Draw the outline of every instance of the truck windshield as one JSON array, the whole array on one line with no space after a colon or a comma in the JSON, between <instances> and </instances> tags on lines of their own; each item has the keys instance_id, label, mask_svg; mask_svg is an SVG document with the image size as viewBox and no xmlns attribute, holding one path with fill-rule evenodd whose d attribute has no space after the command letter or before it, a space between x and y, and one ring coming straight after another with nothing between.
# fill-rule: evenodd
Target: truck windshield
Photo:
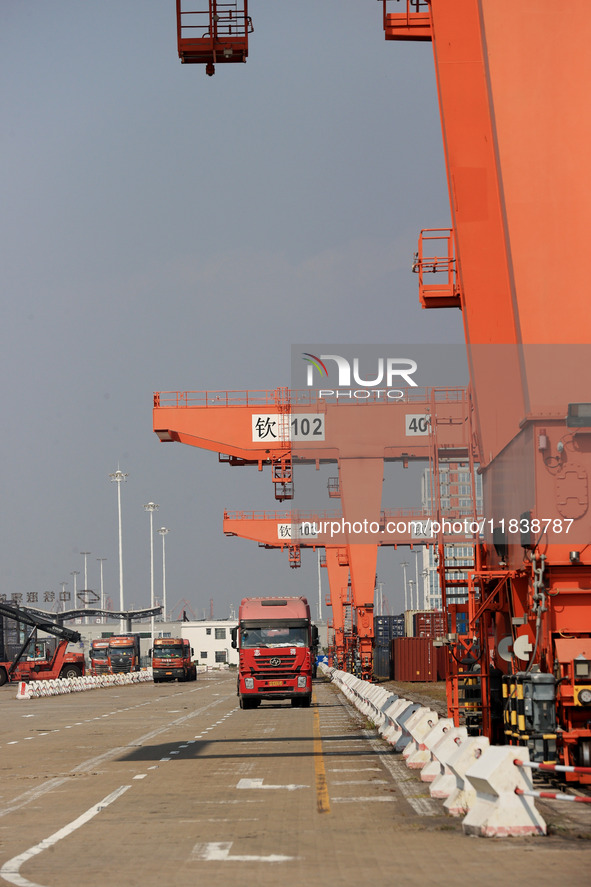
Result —
<instances>
[{"instance_id":1,"label":"truck windshield","mask_svg":"<svg viewBox=\"0 0 591 887\"><path fill-rule=\"evenodd\" d=\"M155 646L154 651L154 657L159 658L174 658L183 656L183 648L179 645L163 645L161 646Z\"/></svg>"},{"instance_id":2,"label":"truck windshield","mask_svg":"<svg viewBox=\"0 0 591 887\"><path fill-rule=\"evenodd\" d=\"M93 648L91 652L91 658L95 660L106 660L108 657L108 648Z\"/></svg>"},{"instance_id":3,"label":"truck windshield","mask_svg":"<svg viewBox=\"0 0 591 887\"><path fill-rule=\"evenodd\" d=\"M257 627L251 627L242 630L241 637L241 646L243 649L247 648L296 646L303 647L308 646L308 628L303 627L275 627L271 628Z\"/></svg>"},{"instance_id":4,"label":"truck windshield","mask_svg":"<svg viewBox=\"0 0 591 887\"><path fill-rule=\"evenodd\" d=\"M114 646L110 648L111 655L112 654L132 657L134 654L134 650L133 646Z\"/></svg>"}]
</instances>

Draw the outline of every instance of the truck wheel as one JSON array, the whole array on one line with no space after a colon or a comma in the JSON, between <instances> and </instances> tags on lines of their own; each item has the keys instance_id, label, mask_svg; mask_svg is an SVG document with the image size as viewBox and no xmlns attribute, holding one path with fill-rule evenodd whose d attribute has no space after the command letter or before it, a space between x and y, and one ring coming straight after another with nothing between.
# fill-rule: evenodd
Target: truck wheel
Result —
<instances>
[{"instance_id":1,"label":"truck wheel","mask_svg":"<svg viewBox=\"0 0 591 887\"><path fill-rule=\"evenodd\" d=\"M6 683L8 679L7 674L4 668L0 668L0 686L2 686Z\"/></svg>"},{"instance_id":2,"label":"truck wheel","mask_svg":"<svg viewBox=\"0 0 591 887\"><path fill-rule=\"evenodd\" d=\"M305 708L309 708L311 704L311 697L312 696L308 695L306 696L301 698L301 703L300 701L301 706Z\"/></svg>"},{"instance_id":3,"label":"truck wheel","mask_svg":"<svg viewBox=\"0 0 591 887\"><path fill-rule=\"evenodd\" d=\"M79 667L75 665L68 665L63 667L60 673L60 678L67 679L71 679L76 678L81 676L81 671Z\"/></svg>"}]
</instances>

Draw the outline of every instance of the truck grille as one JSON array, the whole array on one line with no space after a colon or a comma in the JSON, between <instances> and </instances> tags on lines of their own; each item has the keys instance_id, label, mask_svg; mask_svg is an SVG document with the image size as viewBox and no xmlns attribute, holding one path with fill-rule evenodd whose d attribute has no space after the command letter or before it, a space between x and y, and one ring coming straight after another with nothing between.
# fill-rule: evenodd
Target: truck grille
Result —
<instances>
[{"instance_id":1,"label":"truck grille","mask_svg":"<svg viewBox=\"0 0 591 887\"><path fill-rule=\"evenodd\" d=\"M277 654L270 657L261 657L256 659L256 672L263 677L275 678L292 677L295 671L299 671L299 668L294 668L296 659L295 655L285 654Z\"/></svg>"}]
</instances>

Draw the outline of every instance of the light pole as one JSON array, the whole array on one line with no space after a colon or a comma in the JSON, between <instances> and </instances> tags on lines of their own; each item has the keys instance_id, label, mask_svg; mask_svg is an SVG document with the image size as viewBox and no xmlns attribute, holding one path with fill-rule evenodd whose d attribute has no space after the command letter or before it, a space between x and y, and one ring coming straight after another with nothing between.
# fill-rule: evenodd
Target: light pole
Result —
<instances>
[{"instance_id":1,"label":"light pole","mask_svg":"<svg viewBox=\"0 0 591 887\"><path fill-rule=\"evenodd\" d=\"M119 558L119 576L120 598L119 602L121 614L124 609L123 584L123 567L122 544L122 531L121 508L121 482L126 480L128 475L124 473L118 468L117 471L109 475L111 481L117 483L118 513ZM120 631L123 633L125 629L125 621L123 615L120 618Z\"/></svg>"},{"instance_id":2,"label":"light pole","mask_svg":"<svg viewBox=\"0 0 591 887\"><path fill-rule=\"evenodd\" d=\"M410 579L408 585L409 583L410 591L410 609L413 610L413 592L414 580Z\"/></svg>"},{"instance_id":3,"label":"light pole","mask_svg":"<svg viewBox=\"0 0 591 887\"><path fill-rule=\"evenodd\" d=\"M166 527L161 527L158 531L162 538L162 579L163 601L163 613L162 615L163 621L166 621L167 615L166 586L166 576L165 553L165 538L169 531Z\"/></svg>"},{"instance_id":4,"label":"light pole","mask_svg":"<svg viewBox=\"0 0 591 887\"><path fill-rule=\"evenodd\" d=\"M74 608L78 607L77 606L77 578L76 578L79 574L80 571L71 571L70 575L74 577L73 581L74 591Z\"/></svg>"},{"instance_id":5,"label":"light pole","mask_svg":"<svg viewBox=\"0 0 591 887\"><path fill-rule=\"evenodd\" d=\"M431 600L429 582L429 572L427 569L423 569L422 573L423 583L424 605L424 609L428 610L432 609L431 604Z\"/></svg>"},{"instance_id":6,"label":"light pole","mask_svg":"<svg viewBox=\"0 0 591 887\"><path fill-rule=\"evenodd\" d=\"M407 584L406 567L409 565L408 562L402 562L401 565L403 569L404 585L404 597L405 611L408 610L408 601Z\"/></svg>"},{"instance_id":7,"label":"light pole","mask_svg":"<svg viewBox=\"0 0 591 887\"><path fill-rule=\"evenodd\" d=\"M85 593L84 602L84 608L86 609L88 605L88 602L86 593L88 589L87 572L87 558L92 552L82 552L80 553L84 558L84 589ZM85 620L85 624L88 624L88 618L86 615Z\"/></svg>"},{"instance_id":8,"label":"light pole","mask_svg":"<svg viewBox=\"0 0 591 887\"><path fill-rule=\"evenodd\" d=\"M100 609L104 611L104 597L103 574L103 562L107 559L104 557L96 558L100 565ZM105 623L104 622L104 615L101 615L101 624Z\"/></svg>"},{"instance_id":9,"label":"light pole","mask_svg":"<svg viewBox=\"0 0 591 887\"><path fill-rule=\"evenodd\" d=\"M416 585L417 599L416 601L417 605L417 611L420 607L419 592L420 587L419 582L418 560L419 556L419 549L416 547L414 551L415 555L416 581Z\"/></svg>"},{"instance_id":10,"label":"light pole","mask_svg":"<svg viewBox=\"0 0 591 887\"><path fill-rule=\"evenodd\" d=\"M66 596L65 588L68 583L64 581L60 583L62 587L61 598L63 604L62 609L64 612L66 608L65 606ZM58 612L59 610L59 605L58 607Z\"/></svg>"},{"instance_id":11,"label":"light pole","mask_svg":"<svg viewBox=\"0 0 591 887\"><path fill-rule=\"evenodd\" d=\"M147 504L143 508L149 513L150 517L150 605L152 609L154 606L154 564L153 531L153 513L160 507L152 501ZM154 615L152 612L151 619L151 633L152 649L154 642Z\"/></svg>"}]
</instances>

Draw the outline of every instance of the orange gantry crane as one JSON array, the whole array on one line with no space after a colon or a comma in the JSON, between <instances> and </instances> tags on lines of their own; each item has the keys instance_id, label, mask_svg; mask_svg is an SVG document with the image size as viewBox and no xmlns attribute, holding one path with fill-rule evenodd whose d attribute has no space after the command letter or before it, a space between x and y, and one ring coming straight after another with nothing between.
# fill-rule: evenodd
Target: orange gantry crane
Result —
<instances>
[{"instance_id":1,"label":"orange gantry crane","mask_svg":"<svg viewBox=\"0 0 591 887\"><path fill-rule=\"evenodd\" d=\"M456 298L463 312L482 476L487 530L470 582L472 648L454 652L472 663L472 679L482 682L482 729L493 738L529 746L532 758L591 766L591 521L588 498L591 469L591 324L585 256L591 221L591 119L583 110L591 71L589 9L584 0L560 4L548 0L403 0L402 4L383 0L386 40L432 40L452 219L449 247L438 270L453 268L453 279L441 283L440 298L422 289L428 275L420 278L421 300L429 308ZM423 250L424 231L414 269L430 271L429 249Z\"/></svg>"},{"instance_id":2,"label":"orange gantry crane","mask_svg":"<svg viewBox=\"0 0 591 887\"><path fill-rule=\"evenodd\" d=\"M433 438L447 458L465 459L471 451L470 401L465 388L405 389L400 400L347 404L342 401L328 402L311 389L299 391L281 388L274 391L240 392L159 392L154 395L153 428L162 442L175 441L218 452L220 460L235 465L270 466L276 499L293 499L293 466L337 461L344 528L344 543L348 548L353 603L356 613L361 674L371 680L372 670L374 589L379 532L362 529L370 525L379 526L385 461L399 461L406 465L413 460L432 460ZM418 434L414 424L418 415L425 419Z\"/></svg>"},{"instance_id":3,"label":"orange gantry crane","mask_svg":"<svg viewBox=\"0 0 591 887\"><path fill-rule=\"evenodd\" d=\"M586 0L558 4L551 0L382 0L385 37L389 40L432 42L452 220L451 229L423 229L414 263L423 307L462 307L476 432L484 490L486 540L477 546L470 584L470 635L451 651L450 662L465 668L480 688L480 728L490 737L528 746L534 760L561 758L568 764L591 766L591 526L588 479L591 471L591 332L586 263L588 232L591 228L591 165L588 160L591 120L584 112L591 75L591 23ZM345 463L360 453L340 458L339 473L345 486L350 472ZM366 471L370 489L376 490L378 469ZM437 238L445 245L440 256L432 244Z\"/></svg>"}]
</instances>

